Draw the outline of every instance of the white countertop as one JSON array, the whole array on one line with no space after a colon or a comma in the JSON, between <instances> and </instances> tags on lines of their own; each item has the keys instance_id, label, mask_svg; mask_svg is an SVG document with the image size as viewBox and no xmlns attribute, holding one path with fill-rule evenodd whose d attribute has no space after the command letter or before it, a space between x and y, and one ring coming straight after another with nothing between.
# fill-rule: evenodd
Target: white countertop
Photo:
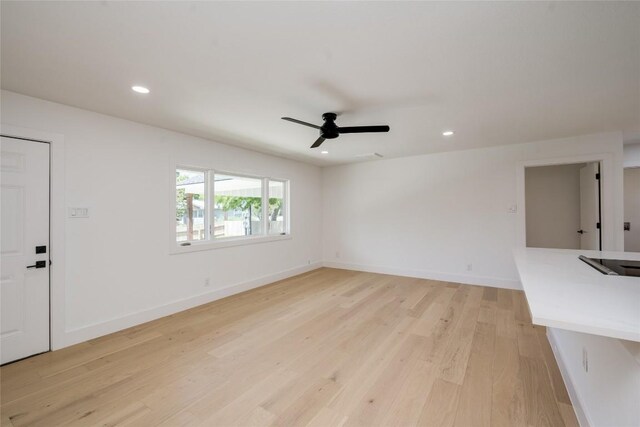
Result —
<instances>
[{"instance_id":1,"label":"white countertop","mask_svg":"<svg viewBox=\"0 0 640 427\"><path fill-rule=\"evenodd\" d=\"M596 258L631 260L640 260L640 253L527 248L519 248L514 251L514 256L534 324L539 325L640 342L640 278L636 277L605 275L578 259L579 255Z\"/></svg>"}]
</instances>

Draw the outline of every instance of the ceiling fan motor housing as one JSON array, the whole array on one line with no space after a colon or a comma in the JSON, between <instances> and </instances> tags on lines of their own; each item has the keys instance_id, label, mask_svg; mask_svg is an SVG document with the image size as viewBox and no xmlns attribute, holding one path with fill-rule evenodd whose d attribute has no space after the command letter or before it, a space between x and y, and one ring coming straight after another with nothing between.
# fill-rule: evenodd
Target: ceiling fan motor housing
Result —
<instances>
[{"instance_id":1,"label":"ceiling fan motor housing","mask_svg":"<svg viewBox=\"0 0 640 427\"><path fill-rule=\"evenodd\" d=\"M320 129L320 136L327 139L333 139L339 137L339 129L335 122L337 116L335 113L327 112L322 115L324 122Z\"/></svg>"}]
</instances>

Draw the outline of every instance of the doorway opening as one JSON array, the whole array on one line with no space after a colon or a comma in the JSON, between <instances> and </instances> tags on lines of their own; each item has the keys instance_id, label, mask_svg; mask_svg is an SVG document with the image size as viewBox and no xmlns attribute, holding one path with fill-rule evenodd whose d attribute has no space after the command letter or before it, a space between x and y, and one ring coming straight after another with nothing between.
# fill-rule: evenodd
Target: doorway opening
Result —
<instances>
[{"instance_id":1,"label":"doorway opening","mask_svg":"<svg viewBox=\"0 0 640 427\"><path fill-rule=\"evenodd\" d=\"M601 174L601 166L599 161L594 162L561 164L525 167L525 196L526 246L543 248L602 250Z\"/></svg>"},{"instance_id":2,"label":"doorway opening","mask_svg":"<svg viewBox=\"0 0 640 427\"><path fill-rule=\"evenodd\" d=\"M640 252L640 167L630 167L624 169L624 252Z\"/></svg>"}]
</instances>

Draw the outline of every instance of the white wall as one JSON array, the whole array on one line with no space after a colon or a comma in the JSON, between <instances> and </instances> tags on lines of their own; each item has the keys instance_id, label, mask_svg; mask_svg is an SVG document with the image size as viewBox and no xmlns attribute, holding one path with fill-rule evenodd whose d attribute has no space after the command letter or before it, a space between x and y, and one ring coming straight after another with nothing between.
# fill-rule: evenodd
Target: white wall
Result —
<instances>
[{"instance_id":1,"label":"white wall","mask_svg":"<svg viewBox=\"0 0 640 427\"><path fill-rule=\"evenodd\" d=\"M53 252L53 269L65 269L64 282L52 285L63 286L64 302L53 307L54 315L64 317L63 331L54 331L55 348L81 341L217 298L244 289L317 267L321 261L321 172L318 167L242 149L13 93L2 90L1 110L3 124L60 134L64 137L64 198L67 206L89 206L91 216L87 219L68 219L52 227L66 227L64 254ZM175 163L287 178L291 180L291 229L292 239L288 240L174 255L169 254L169 220L172 207L170 194L175 178L170 168ZM203 286L206 277L212 278L210 287ZM56 264L64 255L64 265Z\"/></svg>"},{"instance_id":2,"label":"white wall","mask_svg":"<svg viewBox=\"0 0 640 427\"><path fill-rule=\"evenodd\" d=\"M477 284L521 288L512 256L512 249L521 241L524 246L524 215L510 213L509 208L525 198L518 187L518 168L524 169L525 163L535 161L545 162L560 159L557 163L583 162L589 160L572 160L581 156L602 155L610 159L603 163L603 191L604 227L610 238L603 241L605 249L621 250L623 246L622 221L622 135L618 133L603 134L547 141L336 166L323 169L323 240L324 261L328 265Z\"/></svg>"},{"instance_id":3,"label":"white wall","mask_svg":"<svg viewBox=\"0 0 640 427\"><path fill-rule=\"evenodd\" d=\"M529 167L525 169L526 230L527 247L574 249L580 249L580 236L577 232L580 227L580 169L585 164L560 165Z\"/></svg>"},{"instance_id":4,"label":"white wall","mask_svg":"<svg viewBox=\"0 0 640 427\"><path fill-rule=\"evenodd\" d=\"M625 232L625 251L632 252L640 252L640 166L638 167L624 169L624 220L630 223L630 230Z\"/></svg>"},{"instance_id":5,"label":"white wall","mask_svg":"<svg viewBox=\"0 0 640 427\"><path fill-rule=\"evenodd\" d=\"M633 167L640 167L640 143L636 144L630 144L624 145L624 168Z\"/></svg>"}]
</instances>

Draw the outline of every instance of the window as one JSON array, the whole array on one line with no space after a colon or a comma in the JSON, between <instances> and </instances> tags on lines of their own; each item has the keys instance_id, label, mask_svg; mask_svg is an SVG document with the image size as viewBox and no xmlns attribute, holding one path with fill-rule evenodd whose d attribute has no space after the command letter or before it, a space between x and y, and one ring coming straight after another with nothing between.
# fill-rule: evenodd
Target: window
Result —
<instances>
[{"instance_id":1,"label":"window","mask_svg":"<svg viewBox=\"0 0 640 427\"><path fill-rule=\"evenodd\" d=\"M284 220L285 208L284 204L285 198L285 182L281 181L269 180L269 193L268 198L269 202L268 219L268 234L281 234L285 232L285 224Z\"/></svg>"},{"instance_id":2,"label":"window","mask_svg":"<svg viewBox=\"0 0 640 427\"><path fill-rule=\"evenodd\" d=\"M245 176L210 170L202 170L178 167L176 171L176 201L175 208L176 230L175 241L181 246L191 246L191 244L216 243L252 239L263 237L284 235L288 234L288 181L261 177Z\"/></svg>"},{"instance_id":3,"label":"window","mask_svg":"<svg viewBox=\"0 0 640 427\"><path fill-rule=\"evenodd\" d=\"M207 172L182 169L176 169L176 242L208 240L208 231L206 190Z\"/></svg>"},{"instance_id":4,"label":"window","mask_svg":"<svg viewBox=\"0 0 640 427\"><path fill-rule=\"evenodd\" d=\"M214 174L214 207L215 211L214 218L214 237L219 238L258 235L263 234L262 208L263 190L263 179L243 177L220 174Z\"/></svg>"}]
</instances>

